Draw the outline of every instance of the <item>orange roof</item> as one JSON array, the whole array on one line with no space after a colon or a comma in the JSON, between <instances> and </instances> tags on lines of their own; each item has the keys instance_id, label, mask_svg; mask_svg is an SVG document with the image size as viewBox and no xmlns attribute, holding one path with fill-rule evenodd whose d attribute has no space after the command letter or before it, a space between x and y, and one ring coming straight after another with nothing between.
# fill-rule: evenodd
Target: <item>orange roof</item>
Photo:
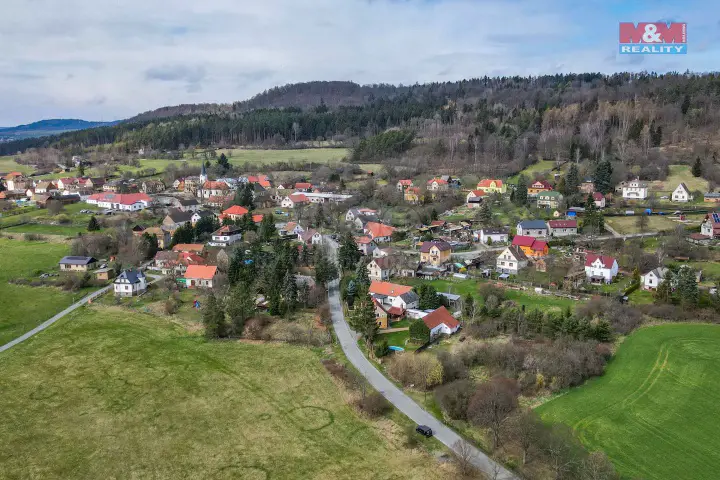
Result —
<instances>
[{"instance_id":1,"label":"orange roof","mask_svg":"<svg viewBox=\"0 0 720 480\"><path fill-rule=\"evenodd\" d=\"M482 188L491 187L492 182L495 182L495 186L499 188L503 186L503 182L502 180L492 179L483 179L478 183L477 188Z\"/></svg>"},{"instance_id":2,"label":"orange roof","mask_svg":"<svg viewBox=\"0 0 720 480\"><path fill-rule=\"evenodd\" d=\"M408 179L403 179L399 180L399 183L404 186L411 186L413 182L412 180Z\"/></svg>"},{"instance_id":3,"label":"orange roof","mask_svg":"<svg viewBox=\"0 0 720 480\"><path fill-rule=\"evenodd\" d=\"M206 259L194 253L190 252L182 252L179 256L178 260L185 265L203 265L206 263Z\"/></svg>"},{"instance_id":4,"label":"orange roof","mask_svg":"<svg viewBox=\"0 0 720 480\"><path fill-rule=\"evenodd\" d=\"M471 190L472 195L475 197L481 197L485 196L485 192L481 190Z\"/></svg>"},{"instance_id":5,"label":"orange roof","mask_svg":"<svg viewBox=\"0 0 720 480\"><path fill-rule=\"evenodd\" d=\"M368 291L372 294L376 294L390 296L399 296L412 291L412 287L410 286L401 285L388 282L376 281L372 281Z\"/></svg>"},{"instance_id":6,"label":"orange roof","mask_svg":"<svg viewBox=\"0 0 720 480\"><path fill-rule=\"evenodd\" d=\"M263 216L262 214L256 214L258 215L253 215L252 218L253 222L258 223L262 222Z\"/></svg>"},{"instance_id":7,"label":"orange roof","mask_svg":"<svg viewBox=\"0 0 720 480\"><path fill-rule=\"evenodd\" d=\"M227 190L229 189L229 188L227 184L223 182L213 181L206 181L203 185L203 189Z\"/></svg>"},{"instance_id":8,"label":"orange roof","mask_svg":"<svg viewBox=\"0 0 720 480\"><path fill-rule=\"evenodd\" d=\"M184 278L189 279L196 279L211 280L216 275L217 271L217 266L193 265L189 265L184 275Z\"/></svg>"},{"instance_id":9,"label":"orange roof","mask_svg":"<svg viewBox=\"0 0 720 480\"><path fill-rule=\"evenodd\" d=\"M308 201L307 197L304 194L300 193L296 193L289 196L290 200L294 203L303 203Z\"/></svg>"},{"instance_id":10,"label":"orange roof","mask_svg":"<svg viewBox=\"0 0 720 480\"><path fill-rule=\"evenodd\" d=\"M447 181L440 178L435 178L428 180L427 184L432 184L432 183L436 182L439 184L445 184L449 183Z\"/></svg>"},{"instance_id":11,"label":"orange roof","mask_svg":"<svg viewBox=\"0 0 720 480\"><path fill-rule=\"evenodd\" d=\"M204 244L176 244L172 250L176 252L202 252L204 249Z\"/></svg>"},{"instance_id":12,"label":"orange roof","mask_svg":"<svg viewBox=\"0 0 720 480\"><path fill-rule=\"evenodd\" d=\"M363 236L359 237L354 237L355 242L360 245L361 244L368 244L372 242L372 240L370 237L366 236Z\"/></svg>"},{"instance_id":13,"label":"orange roof","mask_svg":"<svg viewBox=\"0 0 720 480\"><path fill-rule=\"evenodd\" d=\"M7 180L13 179L15 177L21 177L24 175L20 172L15 171L7 174L4 178Z\"/></svg>"},{"instance_id":14,"label":"orange roof","mask_svg":"<svg viewBox=\"0 0 720 480\"><path fill-rule=\"evenodd\" d=\"M222 212L225 215L236 215L241 216L246 214L250 211L242 206L234 205L227 209Z\"/></svg>"},{"instance_id":15,"label":"orange roof","mask_svg":"<svg viewBox=\"0 0 720 480\"><path fill-rule=\"evenodd\" d=\"M365 227L369 234L371 238L383 237L387 237L392 235L396 228L390 226L375 222L368 222Z\"/></svg>"},{"instance_id":16,"label":"orange roof","mask_svg":"<svg viewBox=\"0 0 720 480\"><path fill-rule=\"evenodd\" d=\"M311 183L303 182L299 182L295 184L295 189L308 189L312 187L312 185Z\"/></svg>"},{"instance_id":17,"label":"orange roof","mask_svg":"<svg viewBox=\"0 0 720 480\"><path fill-rule=\"evenodd\" d=\"M407 188L406 192L419 194L420 193L420 189L421 188L412 186Z\"/></svg>"},{"instance_id":18,"label":"orange roof","mask_svg":"<svg viewBox=\"0 0 720 480\"><path fill-rule=\"evenodd\" d=\"M452 329L458 327L459 323L450 313L444 306L442 306L424 317L423 316L423 321L430 330L442 324L444 324L448 327Z\"/></svg>"}]
</instances>

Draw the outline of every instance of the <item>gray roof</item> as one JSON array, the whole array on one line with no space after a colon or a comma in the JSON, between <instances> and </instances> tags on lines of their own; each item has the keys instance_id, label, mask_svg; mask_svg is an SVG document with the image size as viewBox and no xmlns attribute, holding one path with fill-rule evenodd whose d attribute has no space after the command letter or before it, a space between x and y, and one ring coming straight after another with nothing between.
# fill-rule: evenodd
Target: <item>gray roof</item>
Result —
<instances>
[{"instance_id":1,"label":"gray roof","mask_svg":"<svg viewBox=\"0 0 720 480\"><path fill-rule=\"evenodd\" d=\"M132 284L139 283L141 279L145 277L143 272L133 269L129 270L124 270L117 278L115 282L119 283L118 281L125 279Z\"/></svg>"},{"instance_id":2,"label":"gray roof","mask_svg":"<svg viewBox=\"0 0 720 480\"><path fill-rule=\"evenodd\" d=\"M521 221L518 225L523 229L547 229L546 221L542 220L527 220Z\"/></svg>"},{"instance_id":3,"label":"gray roof","mask_svg":"<svg viewBox=\"0 0 720 480\"><path fill-rule=\"evenodd\" d=\"M401 295L400 294L400 298L404 300L407 303L412 303L419 300L419 296L413 291L410 291Z\"/></svg>"},{"instance_id":4,"label":"gray roof","mask_svg":"<svg viewBox=\"0 0 720 480\"><path fill-rule=\"evenodd\" d=\"M199 210L195 212L190 215L194 215L196 214L202 218L211 217L215 215L213 212L206 210Z\"/></svg>"},{"instance_id":5,"label":"gray roof","mask_svg":"<svg viewBox=\"0 0 720 480\"><path fill-rule=\"evenodd\" d=\"M485 228L481 231L486 235L507 235L509 234L509 230L505 228Z\"/></svg>"},{"instance_id":6,"label":"gray roof","mask_svg":"<svg viewBox=\"0 0 720 480\"><path fill-rule=\"evenodd\" d=\"M60 260L59 264L78 265L86 265L97 262L96 258L91 257L79 256L65 256Z\"/></svg>"},{"instance_id":7,"label":"gray roof","mask_svg":"<svg viewBox=\"0 0 720 480\"><path fill-rule=\"evenodd\" d=\"M188 206L199 205L198 201L194 198L178 198L178 203L182 206Z\"/></svg>"},{"instance_id":8,"label":"gray roof","mask_svg":"<svg viewBox=\"0 0 720 480\"><path fill-rule=\"evenodd\" d=\"M168 211L168 215L172 220L173 222L178 223L187 222L191 221L191 218L194 212L185 212L175 209L171 209Z\"/></svg>"}]
</instances>

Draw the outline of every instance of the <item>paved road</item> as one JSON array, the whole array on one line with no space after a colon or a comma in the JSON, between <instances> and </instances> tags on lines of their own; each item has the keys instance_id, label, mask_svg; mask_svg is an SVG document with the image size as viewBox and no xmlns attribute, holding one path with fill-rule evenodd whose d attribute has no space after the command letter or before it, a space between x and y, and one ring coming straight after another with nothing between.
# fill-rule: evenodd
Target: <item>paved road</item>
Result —
<instances>
[{"instance_id":1,"label":"paved road","mask_svg":"<svg viewBox=\"0 0 720 480\"><path fill-rule=\"evenodd\" d=\"M1 353L26 340L48 328L62 318L85 304L89 301L106 292L113 287L113 283L84 297L80 300L41 324L30 331L0 347L0 353ZM153 279L149 284L154 283L165 277L164 276L147 273L147 276Z\"/></svg>"},{"instance_id":2,"label":"paved road","mask_svg":"<svg viewBox=\"0 0 720 480\"><path fill-rule=\"evenodd\" d=\"M421 407L377 370L363 354L357 345L356 334L352 332L344 317L342 306L340 302L338 280L330 284L329 302L334 329L343 350L348 359L376 390L404 414L416 423L429 426L433 430L435 438L454 451L458 442L466 442L459 435ZM491 478L499 480L518 480L517 476L492 460L484 453L473 446L469 445L473 452L472 463ZM337 244L328 238L326 243L330 248L331 253L335 253Z\"/></svg>"}]
</instances>

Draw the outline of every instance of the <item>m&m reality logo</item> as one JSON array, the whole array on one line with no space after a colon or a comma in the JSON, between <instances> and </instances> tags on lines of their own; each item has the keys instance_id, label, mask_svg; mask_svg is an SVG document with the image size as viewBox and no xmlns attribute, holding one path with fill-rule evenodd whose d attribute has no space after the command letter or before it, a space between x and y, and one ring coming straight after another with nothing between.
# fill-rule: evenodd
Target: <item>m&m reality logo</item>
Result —
<instances>
[{"instance_id":1,"label":"m&m reality logo","mask_svg":"<svg viewBox=\"0 0 720 480\"><path fill-rule=\"evenodd\" d=\"M637 25L631 22L621 22L619 28L619 54L687 54L687 24L678 22L668 23L660 22L638 23Z\"/></svg>"}]
</instances>

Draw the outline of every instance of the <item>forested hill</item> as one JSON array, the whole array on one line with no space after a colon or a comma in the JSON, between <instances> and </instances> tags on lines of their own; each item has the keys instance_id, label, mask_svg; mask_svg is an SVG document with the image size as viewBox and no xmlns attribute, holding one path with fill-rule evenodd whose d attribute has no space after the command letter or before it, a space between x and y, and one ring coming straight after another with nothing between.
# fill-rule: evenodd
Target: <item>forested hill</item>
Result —
<instances>
[{"instance_id":1,"label":"forested hill","mask_svg":"<svg viewBox=\"0 0 720 480\"><path fill-rule=\"evenodd\" d=\"M413 132L413 154L423 154L407 164L474 170L497 174L516 171L538 158L562 161L579 157L596 159L605 154L629 166L641 166L649 177L668 164L717 157L717 132L720 127L720 74L616 74L610 76L587 74L534 77L482 78L453 82L394 87L385 85L361 87L347 82L317 82L276 88L239 104L221 107L188 106L187 114L163 119L149 119L44 138L0 144L0 156L35 147L53 147L66 154L98 144L114 144L114 149L131 152L141 147L159 150L176 150L192 146L241 145L287 148L302 142L328 140L351 146L366 138L396 127ZM385 160L382 151L365 160Z\"/></svg>"},{"instance_id":2,"label":"forested hill","mask_svg":"<svg viewBox=\"0 0 720 480\"><path fill-rule=\"evenodd\" d=\"M12 127L0 127L0 141L6 141L16 139L39 137L97 127L109 125L113 125L116 122L92 122L75 119L50 119L36 122L29 124Z\"/></svg>"}]
</instances>

